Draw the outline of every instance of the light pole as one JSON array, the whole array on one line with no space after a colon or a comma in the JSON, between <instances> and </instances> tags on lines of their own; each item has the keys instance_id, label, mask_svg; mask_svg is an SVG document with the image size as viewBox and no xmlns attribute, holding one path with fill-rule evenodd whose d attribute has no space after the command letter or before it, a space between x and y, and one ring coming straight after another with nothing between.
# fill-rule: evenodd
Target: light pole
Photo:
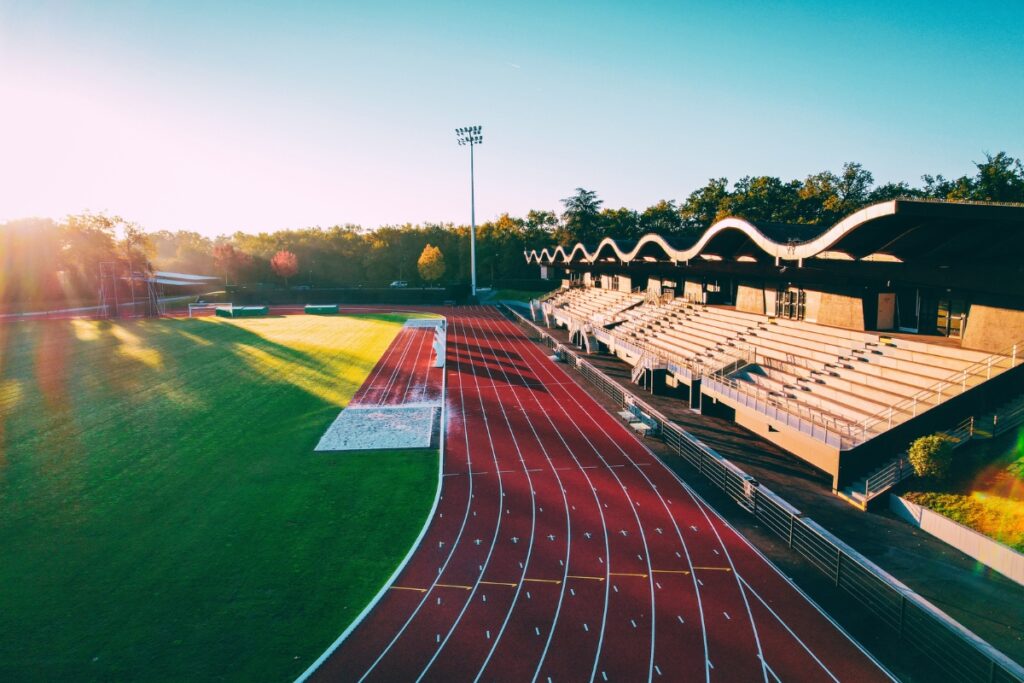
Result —
<instances>
[{"instance_id":1,"label":"light pole","mask_svg":"<svg viewBox=\"0 0 1024 683\"><path fill-rule=\"evenodd\" d=\"M477 290L476 283L475 233L475 192L474 169L474 146L482 143L482 126L469 126L455 129L459 146L470 145L471 175L471 231L470 235L471 249L471 295L475 299Z\"/></svg>"}]
</instances>

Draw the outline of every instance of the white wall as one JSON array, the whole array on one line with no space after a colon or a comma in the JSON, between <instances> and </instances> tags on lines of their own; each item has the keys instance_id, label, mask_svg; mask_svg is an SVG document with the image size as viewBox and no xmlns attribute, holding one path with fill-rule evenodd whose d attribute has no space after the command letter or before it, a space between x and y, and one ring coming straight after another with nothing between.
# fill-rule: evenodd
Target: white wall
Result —
<instances>
[{"instance_id":1,"label":"white wall","mask_svg":"<svg viewBox=\"0 0 1024 683\"><path fill-rule=\"evenodd\" d=\"M906 500L896 495L890 495L890 507L893 512L906 521L954 547L1019 584L1024 585L1024 555L984 535L929 509Z\"/></svg>"}]
</instances>

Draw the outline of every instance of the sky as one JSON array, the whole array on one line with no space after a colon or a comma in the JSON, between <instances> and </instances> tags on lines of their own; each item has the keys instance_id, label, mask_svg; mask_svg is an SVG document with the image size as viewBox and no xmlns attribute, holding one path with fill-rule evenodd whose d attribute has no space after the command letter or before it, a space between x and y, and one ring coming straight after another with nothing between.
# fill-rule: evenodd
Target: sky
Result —
<instances>
[{"instance_id":1,"label":"sky","mask_svg":"<svg viewBox=\"0 0 1024 683\"><path fill-rule=\"evenodd\" d=\"M986 152L1024 156L1024 3L919 1L799 2L446 2L249 2L0 0L0 220L105 210L153 229L191 229L210 235L351 223L365 225L469 221L469 153L455 142L454 127L481 124L485 141L476 150L476 221L537 209L556 210L577 186L595 190L609 207L645 208L661 199L681 200L710 178L765 174L792 179L857 160L881 182L902 179L917 185L922 174L969 175Z\"/></svg>"}]
</instances>

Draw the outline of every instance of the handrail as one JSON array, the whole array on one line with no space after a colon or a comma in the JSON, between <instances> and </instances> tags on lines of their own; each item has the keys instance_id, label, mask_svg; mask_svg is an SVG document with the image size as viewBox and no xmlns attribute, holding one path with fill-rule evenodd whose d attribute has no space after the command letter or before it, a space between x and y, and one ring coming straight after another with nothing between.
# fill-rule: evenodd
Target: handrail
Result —
<instances>
[{"instance_id":1,"label":"handrail","mask_svg":"<svg viewBox=\"0 0 1024 683\"><path fill-rule=\"evenodd\" d=\"M991 379L993 368L1003 361L1010 360L1009 367L996 373L1011 369L1018 364L1018 347L1024 347L1024 340L1012 345L1006 351L992 354L981 360L960 370L907 398L857 423L862 427L864 433L885 420L890 422L894 413L909 413L916 418L918 405L923 403L927 405L926 398L937 397L933 405L938 405L947 399L944 395L947 389L960 387L960 395L968 390L967 377L981 376L975 370L985 370L985 379Z\"/></svg>"},{"instance_id":2,"label":"handrail","mask_svg":"<svg viewBox=\"0 0 1024 683\"><path fill-rule=\"evenodd\" d=\"M624 407L636 406L657 421L668 447L700 472L714 485L796 553L810 567L815 568L873 614L879 627L890 627L901 642L938 661L938 666L948 672L950 665L970 661L971 683L1024 682L1024 669L811 519L772 491L601 371L568 349L516 311L506 306L505 312L533 330L564 359L576 366L584 378ZM914 638L907 638L912 622ZM935 649L931 644L943 642L943 647Z\"/></svg>"},{"instance_id":3,"label":"handrail","mask_svg":"<svg viewBox=\"0 0 1024 683\"><path fill-rule=\"evenodd\" d=\"M624 336L612 330L606 330L618 345L632 346L642 352L650 354L676 366L684 368L690 372L691 377L701 377L713 373L709 368L709 364L698 358L694 357L687 358L645 341Z\"/></svg>"},{"instance_id":4,"label":"handrail","mask_svg":"<svg viewBox=\"0 0 1024 683\"><path fill-rule=\"evenodd\" d=\"M732 339L727 343L738 352L722 352L733 359L713 372L708 364L696 357L687 358L641 340L625 337L612 331L611 336L617 343L633 345L637 349L658 356L675 365L684 368L695 378L715 374L713 380L760 403L771 405L773 409L760 410L758 405L747 406L776 416L779 410L795 415L801 423L805 421L822 429L827 443L831 436L838 438L841 448L854 448L885 430L976 386L975 378L985 380L1019 365L1018 349L1024 349L1024 340L1012 345L1004 351L991 354L872 415L860 420L848 420L817 407L800 402L792 402L784 395L774 394L748 382L741 382L725 375L738 369L740 358L750 362L759 362L758 345L748 340ZM657 317L672 302L655 304L645 300L649 313ZM764 355L760 360L769 368L778 368L779 360ZM795 358L793 364L806 370L813 370L809 363L802 364ZM684 298L685 303L690 306L701 305ZM810 427L810 433L818 433L814 427ZM792 420L782 420L792 427Z\"/></svg>"},{"instance_id":5,"label":"handrail","mask_svg":"<svg viewBox=\"0 0 1024 683\"><path fill-rule=\"evenodd\" d=\"M742 401L745 406L766 414L817 439L845 448L855 439L849 423L822 411L798 402L794 402L784 395L774 394L758 386L721 375L715 375L703 379L705 388L727 394L726 388L736 393L736 401L741 394L755 401L753 406L747 400ZM768 405L776 409L770 411ZM757 403L764 404L763 409Z\"/></svg>"}]
</instances>

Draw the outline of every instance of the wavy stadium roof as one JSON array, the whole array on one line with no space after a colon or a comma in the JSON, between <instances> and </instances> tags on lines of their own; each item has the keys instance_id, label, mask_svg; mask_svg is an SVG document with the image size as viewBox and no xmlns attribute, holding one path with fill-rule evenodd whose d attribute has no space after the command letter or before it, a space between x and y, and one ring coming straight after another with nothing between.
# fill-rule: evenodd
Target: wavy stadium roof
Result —
<instances>
[{"instance_id":1,"label":"wavy stadium roof","mask_svg":"<svg viewBox=\"0 0 1024 683\"><path fill-rule=\"evenodd\" d=\"M694 259L732 261L802 261L810 258L899 262L946 263L954 261L980 263L1020 263L1024 251L1024 205L896 199L865 207L830 227L752 222L739 217L727 217L710 226L699 238L686 244L651 233L637 240L621 241L606 238L593 248L578 244L568 248L559 247L525 252L527 262L547 265L568 264L582 265L604 261L666 261L686 263Z\"/></svg>"}]
</instances>

